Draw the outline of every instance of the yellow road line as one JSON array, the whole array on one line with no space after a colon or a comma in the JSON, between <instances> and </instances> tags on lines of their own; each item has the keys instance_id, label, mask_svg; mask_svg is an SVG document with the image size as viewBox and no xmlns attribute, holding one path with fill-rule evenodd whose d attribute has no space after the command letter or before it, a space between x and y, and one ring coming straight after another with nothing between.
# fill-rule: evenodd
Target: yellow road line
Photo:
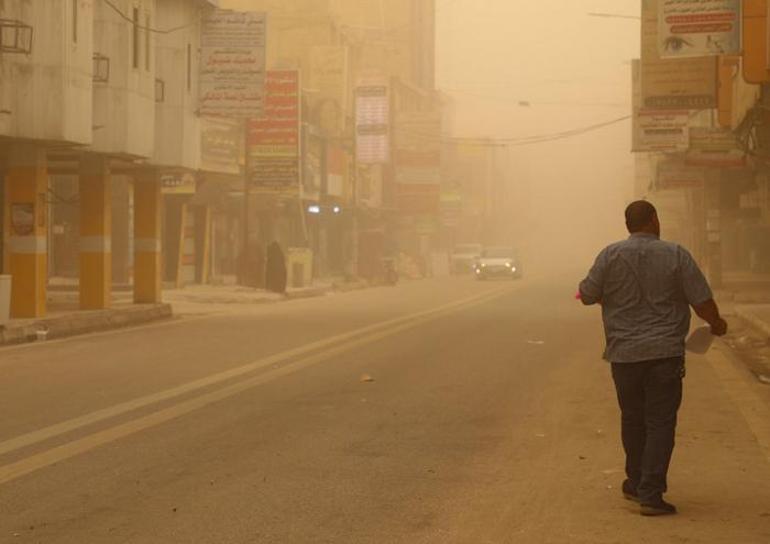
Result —
<instances>
[{"instance_id":1,"label":"yellow road line","mask_svg":"<svg viewBox=\"0 0 770 544\"><path fill-rule=\"evenodd\" d=\"M6 453L145 406L165 400L242 375L248 372L323 348L328 348L281 367L242 381L179 403L151 414L84 437L10 464L0 467L0 484L4 483L54 463L58 462L106 443L176 418L210 404L310 366L337 354L365 345L437 318L446 313L485 303L503 294L507 289L489 292L430 310L366 327L263 359L247 365L162 392L102 410L0 443L0 453Z\"/></svg>"}]
</instances>

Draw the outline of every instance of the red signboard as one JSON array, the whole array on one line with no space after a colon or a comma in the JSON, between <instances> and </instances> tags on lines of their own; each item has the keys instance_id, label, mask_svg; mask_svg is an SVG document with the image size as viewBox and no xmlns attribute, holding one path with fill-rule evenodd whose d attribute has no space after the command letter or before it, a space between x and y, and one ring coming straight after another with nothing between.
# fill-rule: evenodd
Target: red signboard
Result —
<instances>
[{"instance_id":1,"label":"red signboard","mask_svg":"<svg viewBox=\"0 0 770 544\"><path fill-rule=\"evenodd\" d=\"M280 193L289 196L298 196L300 186L300 122L301 118L300 99L300 81L299 72L295 70L267 71L264 116L249 121L248 140L247 139L249 180L257 192Z\"/></svg>"}]
</instances>

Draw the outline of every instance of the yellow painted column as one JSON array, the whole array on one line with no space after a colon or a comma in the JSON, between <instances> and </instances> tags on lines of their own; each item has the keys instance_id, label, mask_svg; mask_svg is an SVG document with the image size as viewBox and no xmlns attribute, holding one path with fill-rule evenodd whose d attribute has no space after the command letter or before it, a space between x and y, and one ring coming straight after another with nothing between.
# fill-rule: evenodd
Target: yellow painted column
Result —
<instances>
[{"instance_id":1,"label":"yellow painted column","mask_svg":"<svg viewBox=\"0 0 770 544\"><path fill-rule=\"evenodd\" d=\"M108 161L106 157L88 154L81 159L79 186L80 214L80 307L84 310L108 309L111 304L112 267L111 246L111 180Z\"/></svg>"},{"instance_id":2,"label":"yellow painted column","mask_svg":"<svg viewBox=\"0 0 770 544\"><path fill-rule=\"evenodd\" d=\"M770 72L768 68L768 0L743 0L743 30L742 34L743 56L743 77L747 83L758 84L770 81Z\"/></svg>"},{"instance_id":3,"label":"yellow painted column","mask_svg":"<svg viewBox=\"0 0 770 544\"><path fill-rule=\"evenodd\" d=\"M161 211L162 200L160 179L157 172L150 170L135 176L134 191L134 302L139 304L160 303L162 298L161 289Z\"/></svg>"},{"instance_id":4,"label":"yellow painted column","mask_svg":"<svg viewBox=\"0 0 770 544\"><path fill-rule=\"evenodd\" d=\"M47 201L48 181L45 151L30 145L15 145L10 149L7 162L7 171L5 179L6 224L8 228L8 269L12 277L11 314L12 318L33 318L46 316L47 260Z\"/></svg>"}]
</instances>

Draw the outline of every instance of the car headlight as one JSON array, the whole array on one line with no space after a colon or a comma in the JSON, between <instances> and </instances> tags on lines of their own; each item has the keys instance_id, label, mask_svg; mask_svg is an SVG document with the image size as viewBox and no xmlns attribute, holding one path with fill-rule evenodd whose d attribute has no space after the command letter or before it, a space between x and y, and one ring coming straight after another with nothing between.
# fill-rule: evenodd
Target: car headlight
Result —
<instances>
[{"instance_id":1,"label":"car headlight","mask_svg":"<svg viewBox=\"0 0 770 544\"><path fill-rule=\"evenodd\" d=\"M510 262L506 262L505 265L508 268L513 268L513 264Z\"/></svg>"}]
</instances>

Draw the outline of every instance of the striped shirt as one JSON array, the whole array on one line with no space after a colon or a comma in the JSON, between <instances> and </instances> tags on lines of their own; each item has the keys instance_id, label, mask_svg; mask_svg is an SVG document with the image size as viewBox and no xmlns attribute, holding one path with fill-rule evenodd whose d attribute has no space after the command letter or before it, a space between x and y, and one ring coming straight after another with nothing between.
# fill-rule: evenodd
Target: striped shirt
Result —
<instances>
[{"instance_id":1,"label":"striped shirt","mask_svg":"<svg viewBox=\"0 0 770 544\"><path fill-rule=\"evenodd\" d=\"M685 352L685 342L690 326L690 306L702 304L713 298L712 292L703 274L688 251L679 245L663 241L653 234L635 233L626 240L610 245L599 254L587 277L582 281L579 288L582 300L588 304L601 303L606 340L605 360L615 363L628 363L682 356Z\"/></svg>"}]
</instances>

